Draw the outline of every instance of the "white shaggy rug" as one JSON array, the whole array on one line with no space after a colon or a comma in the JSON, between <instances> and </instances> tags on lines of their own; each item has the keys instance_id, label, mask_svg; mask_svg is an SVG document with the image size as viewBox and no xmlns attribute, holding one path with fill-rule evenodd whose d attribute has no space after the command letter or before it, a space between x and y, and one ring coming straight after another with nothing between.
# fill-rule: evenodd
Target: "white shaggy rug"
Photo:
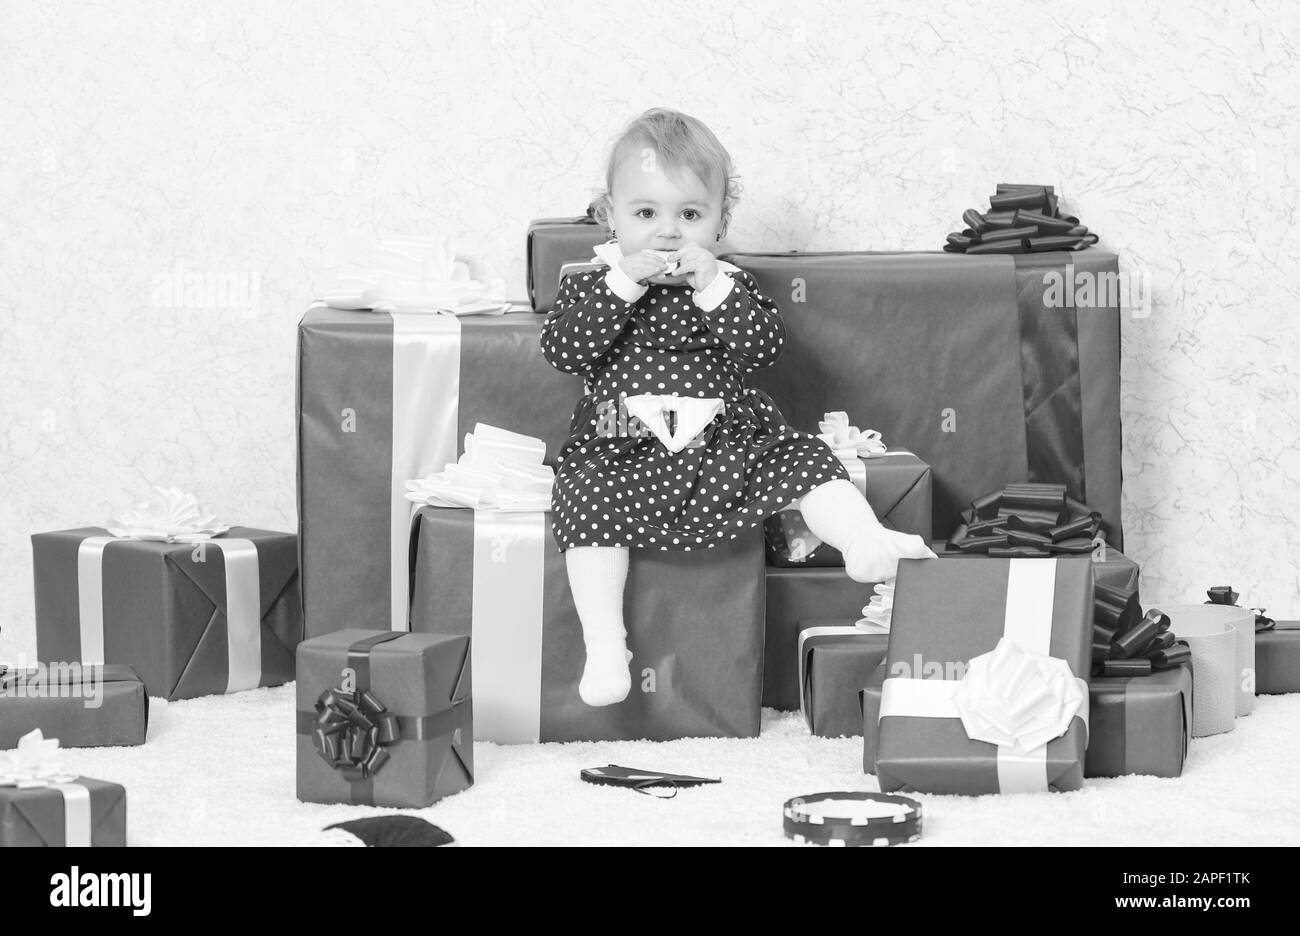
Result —
<instances>
[{"instance_id":1,"label":"white shaggy rug","mask_svg":"<svg viewBox=\"0 0 1300 936\"><path fill-rule=\"evenodd\" d=\"M608 845L783 845L781 804L796 795L835 790L876 790L875 778L861 771L861 740L811 738L798 714L764 710L762 737L744 740L695 739L664 743L615 742L475 747L476 785L416 814L444 828L463 845L603 844ZM1300 844L1300 695L1259 697L1254 713L1239 720L1233 732L1193 741L1182 779L1131 777L1090 781L1077 793L973 797L919 796L925 807L924 838L913 846L984 844ZM148 742L140 747L67 750L68 765L83 775L119 782L127 786L129 845L304 845L325 841L319 830L334 822L390 811L371 807L303 804L295 797L294 688L290 686L170 703L152 699ZM580 782L580 768L611 764L723 778L721 784L683 790L673 799L658 799L625 789Z\"/></svg>"}]
</instances>

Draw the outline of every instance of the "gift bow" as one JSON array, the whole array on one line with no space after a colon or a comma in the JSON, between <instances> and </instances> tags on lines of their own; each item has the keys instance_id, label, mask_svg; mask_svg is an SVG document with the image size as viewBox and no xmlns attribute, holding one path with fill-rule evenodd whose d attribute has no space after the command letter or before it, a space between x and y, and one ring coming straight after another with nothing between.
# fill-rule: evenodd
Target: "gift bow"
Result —
<instances>
[{"instance_id":1,"label":"gift bow","mask_svg":"<svg viewBox=\"0 0 1300 936\"><path fill-rule=\"evenodd\" d=\"M155 487L152 499L137 504L112 521L107 530L114 537L167 542L193 543L208 540L229 530L229 525L217 523L214 515L202 511L193 495L174 488Z\"/></svg>"},{"instance_id":2,"label":"gift bow","mask_svg":"<svg viewBox=\"0 0 1300 936\"><path fill-rule=\"evenodd\" d=\"M1143 615L1134 589L1097 584L1095 588L1095 606L1093 656L1093 676L1143 676L1155 671L1171 669L1190 659L1191 651L1187 642L1178 640L1172 630L1170 617L1157 609L1151 609Z\"/></svg>"},{"instance_id":3,"label":"gift bow","mask_svg":"<svg viewBox=\"0 0 1300 936\"><path fill-rule=\"evenodd\" d=\"M22 788L43 787L59 783L70 783L76 779L76 775L68 771L62 763L58 739L44 739L42 731L38 728L31 731L21 737L15 750L0 755L0 786L16 786Z\"/></svg>"},{"instance_id":4,"label":"gift bow","mask_svg":"<svg viewBox=\"0 0 1300 936\"><path fill-rule=\"evenodd\" d=\"M881 434L875 430L862 431L857 427L850 424L848 414L842 411L825 412L823 420L819 421L820 433L818 437L827 444L842 461L860 458L868 458L886 454L887 448L881 438Z\"/></svg>"},{"instance_id":5,"label":"gift bow","mask_svg":"<svg viewBox=\"0 0 1300 936\"><path fill-rule=\"evenodd\" d=\"M1026 253L1050 250L1078 250L1098 242L1098 235L1092 233L1073 216L1061 216L1058 200L1052 186L1026 185L998 183L996 194L990 197L990 211L982 215L974 209L968 209L961 217L967 228L948 235L943 251L975 254L992 253Z\"/></svg>"},{"instance_id":6,"label":"gift bow","mask_svg":"<svg viewBox=\"0 0 1300 936\"><path fill-rule=\"evenodd\" d=\"M869 601L862 609L863 618L854 623L861 627L869 624L874 625L887 631L891 626L893 597L895 590L895 578L891 577L883 582L875 584L873 597Z\"/></svg>"},{"instance_id":7,"label":"gift bow","mask_svg":"<svg viewBox=\"0 0 1300 936\"><path fill-rule=\"evenodd\" d=\"M1094 540L1105 525L1100 513L1069 496L1064 484L1034 482L1010 483L1005 488L975 499L969 508L960 514L961 521L948 540L946 550L987 554L994 557L1039 558L1059 554L1085 554L1094 551Z\"/></svg>"},{"instance_id":8,"label":"gift bow","mask_svg":"<svg viewBox=\"0 0 1300 936\"><path fill-rule=\"evenodd\" d=\"M1208 600L1205 604L1216 604L1230 606L1237 606L1238 594L1229 586L1214 586L1207 590ZM1256 633L1274 628L1276 623L1274 619L1267 617L1264 613L1266 608L1250 608L1255 614L1255 629Z\"/></svg>"},{"instance_id":9,"label":"gift bow","mask_svg":"<svg viewBox=\"0 0 1300 936\"><path fill-rule=\"evenodd\" d=\"M443 471L405 482L407 499L417 503L439 506L480 509L491 508L503 511L546 511L550 509L555 470L544 463L545 441L481 423L465 438L465 450L457 462L447 464Z\"/></svg>"},{"instance_id":10,"label":"gift bow","mask_svg":"<svg viewBox=\"0 0 1300 936\"><path fill-rule=\"evenodd\" d=\"M953 694L953 701L969 737L1025 753L1035 751L1066 732L1073 718L1086 704L1088 689L1083 681L1074 676L1065 660L1028 651L1004 636L992 651L970 659L964 678Z\"/></svg>"},{"instance_id":11,"label":"gift bow","mask_svg":"<svg viewBox=\"0 0 1300 936\"><path fill-rule=\"evenodd\" d=\"M384 747L400 741L400 729L397 716L390 712L371 691L365 690L359 694L347 692L339 688L331 688L322 693L315 705L318 716L312 730L313 743L319 755L351 783L372 778L391 757Z\"/></svg>"},{"instance_id":12,"label":"gift bow","mask_svg":"<svg viewBox=\"0 0 1300 936\"><path fill-rule=\"evenodd\" d=\"M371 309L379 312L448 313L459 315L504 313L510 304L500 298L505 282L499 279L486 284L471 279L468 265L457 260L454 240L449 237L411 237L386 238L372 249L371 264L368 268L341 275L326 295L324 302L332 308L347 310Z\"/></svg>"}]
</instances>

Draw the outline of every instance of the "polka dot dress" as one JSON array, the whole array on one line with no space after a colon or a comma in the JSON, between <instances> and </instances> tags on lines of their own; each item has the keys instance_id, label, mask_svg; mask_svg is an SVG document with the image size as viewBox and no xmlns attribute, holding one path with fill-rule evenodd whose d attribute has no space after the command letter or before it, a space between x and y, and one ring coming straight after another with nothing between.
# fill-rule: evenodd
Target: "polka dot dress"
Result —
<instances>
[{"instance_id":1,"label":"polka dot dress","mask_svg":"<svg viewBox=\"0 0 1300 936\"><path fill-rule=\"evenodd\" d=\"M744 375L773 363L784 347L784 325L774 302L759 293L755 279L743 271L731 272L732 290L716 308L704 312L694 302L690 285L652 285L635 303L628 303L609 289L602 270L567 275L542 330L542 353L559 371L584 376L586 393L574 408L569 437L561 449L552 499L552 531L561 553L572 546L632 546L673 551L707 548L735 538L822 483L850 475L828 446L815 436L791 428L766 392L745 386ZM641 393L723 398L726 411L702 430L695 443L673 454L654 435L634 436L618 428L618 394Z\"/></svg>"}]
</instances>

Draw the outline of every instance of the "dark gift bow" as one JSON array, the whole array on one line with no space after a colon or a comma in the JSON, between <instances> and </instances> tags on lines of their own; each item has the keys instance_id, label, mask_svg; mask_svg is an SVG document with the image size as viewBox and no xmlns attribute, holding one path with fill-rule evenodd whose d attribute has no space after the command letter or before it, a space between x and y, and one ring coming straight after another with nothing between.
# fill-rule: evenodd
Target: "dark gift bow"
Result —
<instances>
[{"instance_id":1,"label":"dark gift bow","mask_svg":"<svg viewBox=\"0 0 1300 936\"><path fill-rule=\"evenodd\" d=\"M372 778L391 757L384 748L400 740L398 718L385 707L372 692L350 693L336 687L323 692L314 706L318 715L312 730L313 743L321 757L351 783Z\"/></svg>"},{"instance_id":2,"label":"dark gift bow","mask_svg":"<svg viewBox=\"0 0 1300 936\"><path fill-rule=\"evenodd\" d=\"M947 543L946 550L970 553L984 553L994 557L1033 558L1064 554L1089 554L1094 548L1094 539L1105 525L1100 513L1067 495L1065 484L1026 482L1009 484L1003 490L990 493L971 502L971 507L961 513L961 521Z\"/></svg>"},{"instance_id":3,"label":"dark gift bow","mask_svg":"<svg viewBox=\"0 0 1300 936\"><path fill-rule=\"evenodd\" d=\"M1135 590L1103 585L1096 585L1097 616L1094 623L1093 676L1144 676L1156 671L1171 669L1191 659L1191 651L1186 641L1178 640L1172 630L1170 617L1157 609L1151 609L1138 619L1140 611Z\"/></svg>"},{"instance_id":4,"label":"dark gift bow","mask_svg":"<svg viewBox=\"0 0 1300 936\"><path fill-rule=\"evenodd\" d=\"M1079 223L1078 217L1060 215L1057 198L1051 186L998 183L996 194L990 197L990 211L982 215L972 208L962 214L966 229L948 235L943 251L973 254L1010 254L1083 249L1098 242L1098 236Z\"/></svg>"},{"instance_id":5,"label":"dark gift bow","mask_svg":"<svg viewBox=\"0 0 1300 936\"><path fill-rule=\"evenodd\" d=\"M1229 586L1214 586L1207 590L1208 600L1205 604L1215 604L1229 606L1237 606L1238 594ZM1255 629L1256 633L1274 628L1276 623L1274 619L1267 617L1264 613L1266 608L1250 608L1255 614Z\"/></svg>"}]
</instances>

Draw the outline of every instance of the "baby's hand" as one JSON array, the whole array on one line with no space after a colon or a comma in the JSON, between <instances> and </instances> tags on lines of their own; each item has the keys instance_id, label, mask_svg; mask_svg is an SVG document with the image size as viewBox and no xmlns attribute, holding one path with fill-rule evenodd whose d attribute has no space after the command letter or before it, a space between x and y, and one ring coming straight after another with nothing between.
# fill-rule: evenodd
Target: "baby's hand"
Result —
<instances>
[{"instance_id":1,"label":"baby's hand","mask_svg":"<svg viewBox=\"0 0 1300 936\"><path fill-rule=\"evenodd\" d=\"M678 260L677 273L685 278L694 290L699 291L711 284L718 275L719 269L717 261L713 254L704 247L692 243L686 245L669 258Z\"/></svg>"},{"instance_id":2,"label":"baby's hand","mask_svg":"<svg viewBox=\"0 0 1300 936\"><path fill-rule=\"evenodd\" d=\"M645 250L623 257L619 262L619 267L628 277L637 282L641 283L661 273L667 268L667 264L658 254Z\"/></svg>"}]
</instances>

